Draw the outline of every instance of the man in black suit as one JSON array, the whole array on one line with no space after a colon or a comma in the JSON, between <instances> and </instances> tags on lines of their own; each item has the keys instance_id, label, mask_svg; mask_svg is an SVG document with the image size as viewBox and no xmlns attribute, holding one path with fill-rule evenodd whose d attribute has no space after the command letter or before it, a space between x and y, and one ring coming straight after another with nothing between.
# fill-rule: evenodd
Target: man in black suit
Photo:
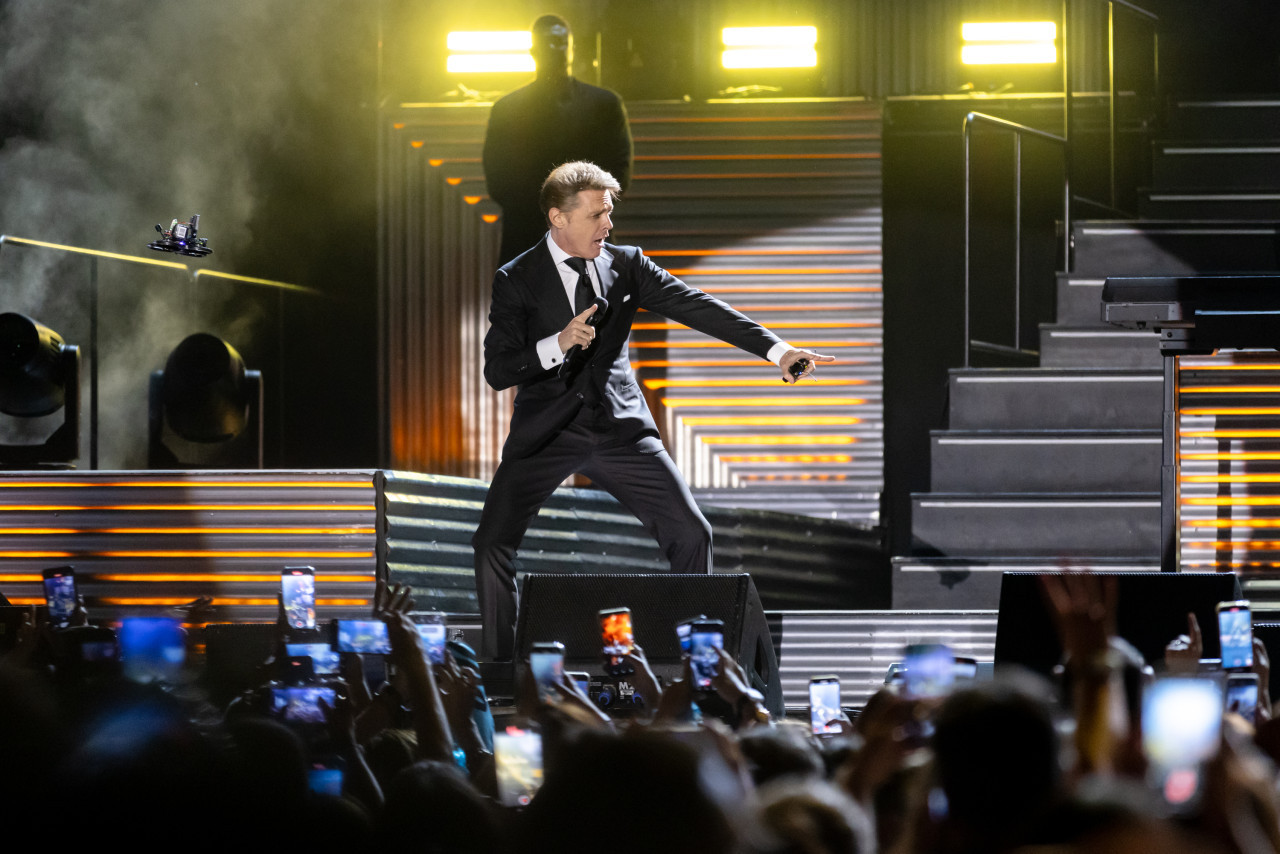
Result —
<instances>
[{"instance_id":1,"label":"man in black suit","mask_svg":"<svg viewBox=\"0 0 1280 854\"><path fill-rule=\"evenodd\" d=\"M483 151L483 164L489 195L503 207L500 265L514 258L546 234L546 220L537 202L541 184L551 169L562 163L578 160L593 161L615 176L624 191L628 185L632 162L632 143L626 111L619 96L612 91L583 83L572 76L572 35L566 22L557 16L547 15L536 20L531 31L537 72L536 81L500 99L491 110Z\"/></svg>"},{"instance_id":2,"label":"man in black suit","mask_svg":"<svg viewBox=\"0 0 1280 854\"><path fill-rule=\"evenodd\" d=\"M812 371L814 361L833 361L832 357L797 349L716 298L692 288L648 260L638 248L605 244L620 183L598 165L571 161L554 169L541 187L540 203L550 230L534 246L498 270L493 285L489 329L484 343L485 378L497 390L519 385L502 462L495 473L473 541L477 589L484 626L482 655L491 660L511 659L517 610L514 557L530 521L553 491L569 475L580 472L619 499L658 541L676 573L711 572L711 529L662 444L631 367L627 347L632 321L639 308L658 313L778 364L789 383ZM608 302L599 318L596 296Z\"/></svg>"}]
</instances>

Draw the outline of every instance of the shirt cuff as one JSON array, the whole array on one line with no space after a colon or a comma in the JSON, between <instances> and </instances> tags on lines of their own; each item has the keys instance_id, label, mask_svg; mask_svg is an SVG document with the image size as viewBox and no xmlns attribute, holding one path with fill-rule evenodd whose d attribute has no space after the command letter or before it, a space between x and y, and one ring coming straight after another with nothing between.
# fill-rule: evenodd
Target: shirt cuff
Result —
<instances>
[{"instance_id":1,"label":"shirt cuff","mask_svg":"<svg viewBox=\"0 0 1280 854\"><path fill-rule=\"evenodd\" d=\"M767 360L779 366L782 358L789 350L799 349L784 341L780 342L772 346L766 355Z\"/></svg>"},{"instance_id":2,"label":"shirt cuff","mask_svg":"<svg viewBox=\"0 0 1280 854\"><path fill-rule=\"evenodd\" d=\"M544 370L556 367L564 361L564 355L560 349L558 341L558 333L547 337L537 342L536 347L540 362Z\"/></svg>"}]
</instances>

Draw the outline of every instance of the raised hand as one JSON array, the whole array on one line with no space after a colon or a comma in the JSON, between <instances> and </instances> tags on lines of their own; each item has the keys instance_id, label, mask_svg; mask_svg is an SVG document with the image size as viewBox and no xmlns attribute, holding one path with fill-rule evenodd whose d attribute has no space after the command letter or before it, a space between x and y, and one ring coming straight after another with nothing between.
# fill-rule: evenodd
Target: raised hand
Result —
<instances>
[{"instance_id":1,"label":"raised hand","mask_svg":"<svg viewBox=\"0 0 1280 854\"><path fill-rule=\"evenodd\" d=\"M597 306L594 304L572 319L557 338L561 353L566 353L574 346L579 346L584 351L589 348L596 334L594 327L589 324L588 319L597 311Z\"/></svg>"}]
</instances>

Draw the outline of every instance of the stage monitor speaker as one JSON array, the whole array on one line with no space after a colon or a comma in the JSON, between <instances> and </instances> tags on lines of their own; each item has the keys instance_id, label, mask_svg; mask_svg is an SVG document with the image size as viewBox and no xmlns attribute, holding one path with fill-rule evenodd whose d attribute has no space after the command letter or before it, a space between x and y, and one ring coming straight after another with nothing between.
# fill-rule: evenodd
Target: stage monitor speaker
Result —
<instances>
[{"instance_id":1,"label":"stage monitor speaker","mask_svg":"<svg viewBox=\"0 0 1280 854\"><path fill-rule=\"evenodd\" d=\"M784 713L777 659L770 631L756 588L748 574L529 574L524 577L516 634L516 658L527 661L533 642L558 641L564 645L566 670L585 670L595 676L602 672L601 638L598 611L625 606L631 610L634 636L655 674L668 683L681 674L681 652L674 626L683 620L701 614L724 622L724 646L744 668L753 686L764 695L766 708L776 717Z\"/></svg>"},{"instance_id":2,"label":"stage monitor speaker","mask_svg":"<svg viewBox=\"0 0 1280 854\"><path fill-rule=\"evenodd\" d=\"M1162 661L1166 644L1187 630L1187 614L1194 611L1204 636L1204 658L1220 657L1215 608L1218 602L1243 598L1238 578L1232 573L1092 572L1088 574L1117 580L1116 634L1130 642L1151 665ZM1062 572L1005 572L1002 579L994 658L998 668L1012 663L1049 676L1063 653L1042 587L1041 577L1066 575Z\"/></svg>"}]
</instances>

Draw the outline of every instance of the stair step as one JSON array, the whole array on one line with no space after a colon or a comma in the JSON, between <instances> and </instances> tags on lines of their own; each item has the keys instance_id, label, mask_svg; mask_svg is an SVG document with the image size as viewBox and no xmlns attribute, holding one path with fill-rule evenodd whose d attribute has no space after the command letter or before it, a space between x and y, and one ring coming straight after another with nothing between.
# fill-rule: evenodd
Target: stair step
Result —
<instances>
[{"instance_id":1,"label":"stair step","mask_svg":"<svg viewBox=\"0 0 1280 854\"><path fill-rule=\"evenodd\" d=\"M928 556L1108 556L1158 559L1160 548L1160 497L1158 493L1072 494L1002 494L988 495L932 493L912 495L913 553Z\"/></svg>"},{"instance_id":2,"label":"stair step","mask_svg":"<svg viewBox=\"0 0 1280 854\"><path fill-rule=\"evenodd\" d=\"M1159 431L1043 432L937 431L931 434L931 489L940 493L1089 492L1142 492L1159 490L1162 438Z\"/></svg>"},{"instance_id":3,"label":"stair step","mask_svg":"<svg viewBox=\"0 0 1280 854\"><path fill-rule=\"evenodd\" d=\"M1058 324L1041 324L1040 329L1040 366L1044 368L1135 368L1162 369L1162 357L1159 348L1159 335L1152 331L1139 331L1109 327L1069 326Z\"/></svg>"},{"instance_id":4,"label":"stair step","mask_svg":"<svg viewBox=\"0 0 1280 854\"><path fill-rule=\"evenodd\" d=\"M1273 221L1280 218L1280 189L1214 189L1177 188L1165 190L1144 189L1139 191L1139 212L1141 216L1165 220L1178 219L1201 220L1244 220Z\"/></svg>"},{"instance_id":5,"label":"stair step","mask_svg":"<svg viewBox=\"0 0 1280 854\"><path fill-rule=\"evenodd\" d=\"M1077 274L1059 272L1057 275L1055 316L1058 323L1082 325L1100 324L1102 316L1101 295L1105 280L1105 276L1081 276Z\"/></svg>"},{"instance_id":6,"label":"stair step","mask_svg":"<svg viewBox=\"0 0 1280 854\"><path fill-rule=\"evenodd\" d=\"M967 370L957 369L950 372L949 428L956 430L1009 430L1158 429L1161 425L1163 377L1159 371L1130 370L998 369Z\"/></svg>"},{"instance_id":7,"label":"stair step","mask_svg":"<svg viewBox=\"0 0 1280 854\"><path fill-rule=\"evenodd\" d=\"M1179 139L1240 140L1271 140L1280 138L1280 99L1238 99L1204 100L1180 102L1171 110L1166 123L1168 135Z\"/></svg>"},{"instance_id":8,"label":"stair step","mask_svg":"<svg viewBox=\"0 0 1280 854\"><path fill-rule=\"evenodd\" d=\"M969 609L998 609L1002 575L1011 571L1038 572L1057 572L1063 570L1063 563L1058 558L935 558L899 557L892 560L893 607L901 609L944 608ZM1128 559L1109 557L1090 557L1071 561L1070 568L1086 571L1126 572L1160 571L1159 560Z\"/></svg>"},{"instance_id":9,"label":"stair step","mask_svg":"<svg viewBox=\"0 0 1280 854\"><path fill-rule=\"evenodd\" d=\"M1074 274L1082 277L1134 275L1158 276L1214 272L1268 271L1277 269L1277 223L1261 221L1154 221L1095 220L1075 223Z\"/></svg>"},{"instance_id":10,"label":"stair step","mask_svg":"<svg viewBox=\"0 0 1280 854\"><path fill-rule=\"evenodd\" d=\"M1152 181L1154 187L1214 190L1248 190L1270 185L1280 173L1280 135L1275 140L1259 142L1163 140L1153 144Z\"/></svg>"}]
</instances>

